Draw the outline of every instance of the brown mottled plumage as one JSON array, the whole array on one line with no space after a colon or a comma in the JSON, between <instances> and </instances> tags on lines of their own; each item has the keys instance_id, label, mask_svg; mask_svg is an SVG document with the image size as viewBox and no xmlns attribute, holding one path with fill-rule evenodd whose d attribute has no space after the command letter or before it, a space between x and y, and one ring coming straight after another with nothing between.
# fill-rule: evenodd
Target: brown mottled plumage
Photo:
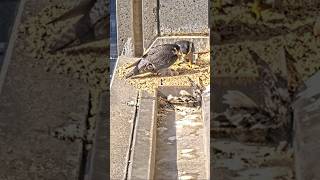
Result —
<instances>
[{"instance_id":1,"label":"brown mottled plumage","mask_svg":"<svg viewBox=\"0 0 320 180\"><path fill-rule=\"evenodd\" d=\"M253 51L249 49L249 53L256 64L258 69L259 79L263 89L264 104L259 105L252 99L244 93L235 90L229 91L223 96L224 100L223 103L228 105L228 107L224 112L215 114L215 125L221 128L234 128L237 130L242 130L248 133L247 141L254 141L263 139L267 139L273 142L278 142L284 140L288 140L289 136L288 130L290 125L289 117L291 112L290 107L291 103L291 99L286 88L286 83L283 83L285 80L274 74L267 63L262 59ZM262 132L268 132L261 135L265 137L254 137L260 135L251 135L255 132L257 133Z\"/></svg>"}]
</instances>

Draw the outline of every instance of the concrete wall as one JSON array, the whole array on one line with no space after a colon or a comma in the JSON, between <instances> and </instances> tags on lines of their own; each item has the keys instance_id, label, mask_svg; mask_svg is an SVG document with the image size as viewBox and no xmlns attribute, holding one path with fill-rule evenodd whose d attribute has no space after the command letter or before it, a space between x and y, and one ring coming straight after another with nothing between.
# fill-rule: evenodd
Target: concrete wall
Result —
<instances>
[{"instance_id":1,"label":"concrete wall","mask_svg":"<svg viewBox=\"0 0 320 180\"><path fill-rule=\"evenodd\" d=\"M147 49L155 39L158 35L158 23L159 23L158 19L158 15L157 0L143 0L143 41L143 45L144 49Z\"/></svg>"},{"instance_id":2,"label":"concrete wall","mask_svg":"<svg viewBox=\"0 0 320 180\"><path fill-rule=\"evenodd\" d=\"M208 21L209 17L209 7L208 0L177 0L173 1L165 0L134 0L132 1L126 0L117 1L117 9L118 41L118 54L122 54L130 57L133 56L137 56L150 47L153 42L158 36L187 35L208 35L209 31L209 25Z\"/></svg>"},{"instance_id":3,"label":"concrete wall","mask_svg":"<svg viewBox=\"0 0 320 180\"><path fill-rule=\"evenodd\" d=\"M130 39L128 42L128 38L132 38L132 32L133 32L131 20L132 20L132 10L131 12L132 1L130 0L122 0L120 1L118 0L116 5L117 7L117 33L118 51L118 55L120 55L122 53L125 46L125 45L130 47ZM130 54L130 48L126 48L127 51L123 53L131 55Z\"/></svg>"},{"instance_id":4,"label":"concrete wall","mask_svg":"<svg viewBox=\"0 0 320 180\"><path fill-rule=\"evenodd\" d=\"M159 10L160 32L161 36L166 35L170 35L174 34L177 35L181 35L195 33L208 33L209 28L208 21L209 17L208 15L209 11L208 0L174 0L176 1L168 0L160 0L159 6Z\"/></svg>"}]
</instances>

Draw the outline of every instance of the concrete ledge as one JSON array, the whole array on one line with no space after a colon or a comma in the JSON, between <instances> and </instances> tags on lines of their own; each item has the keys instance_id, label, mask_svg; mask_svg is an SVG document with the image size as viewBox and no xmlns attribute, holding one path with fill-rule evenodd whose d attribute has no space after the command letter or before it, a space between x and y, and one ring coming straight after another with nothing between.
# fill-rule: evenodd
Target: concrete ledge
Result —
<instances>
[{"instance_id":1,"label":"concrete ledge","mask_svg":"<svg viewBox=\"0 0 320 180\"><path fill-rule=\"evenodd\" d=\"M315 75L310 78L306 81L306 88L298 95L299 97L294 105L294 141L295 159L295 163L296 179L299 180L320 179L320 164L318 159L320 152L320 143L319 145L320 137L320 120L319 122L320 114L320 99L319 97L320 93L320 89L318 84L320 77L320 73L316 73Z\"/></svg>"},{"instance_id":2,"label":"concrete ledge","mask_svg":"<svg viewBox=\"0 0 320 180\"><path fill-rule=\"evenodd\" d=\"M114 75L111 82L110 101L111 106L110 107L110 165L110 175L111 179L122 179L126 178L127 174L128 162L130 155L130 145L131 143L134 124L133 123L135 117L136 107L138 92L134 87L128 84L117 76L115 76L118 67L124 63L132 61L132 59L123 56L119 56ZM129 102L135 104L132 106L128 106Z\"/></svg>"},{"instance_id":3,"label":"concrete ledge","mask_svg":"<svg viewBox=\"0 0 320 180\"><path fill-rule=\"evenodd\" d=\"M145 91L140 91L139 108L136 120L133 142L131 157L131 164L129 168L129 173L128 177L132 180L140 180L153 179L155 159L156 122L157 105L156 98L152 96Z\"/></svg>"},{"instance_id":4,"label":"concrete ledge","mask_svg":"<svg viewBox=\"0 0 320 180\"><path fill-rule=\"evenodd\" d=\"M92 153L88 163L89 163L88 176L87 174L86 180L104 180L108 179L110 174L108 174L110 166L109 161L110 160L109 155L110 154L109 147L109 138L110 130L109 123L107 123L108 118L109 100L109 92L105 90L100 96L99 112L100 111L98 118L96 120L96 126L95 139L93 145Z\"/></svg>"},{"instance_id":5,"label":"concrete ledge","mask_svg":"<svg viewBox=\"0 0 320 180\"><path fill-rule=\"evenodd\" d=\"M202 118L204 126L204 139L205 153L206 157L209 157L205 160L207 160L206 165L207 179L209 180L210 178L210 92L206 92L202 94L202 104L201 102L202 108Z\"/></svg>"}]
</instances>

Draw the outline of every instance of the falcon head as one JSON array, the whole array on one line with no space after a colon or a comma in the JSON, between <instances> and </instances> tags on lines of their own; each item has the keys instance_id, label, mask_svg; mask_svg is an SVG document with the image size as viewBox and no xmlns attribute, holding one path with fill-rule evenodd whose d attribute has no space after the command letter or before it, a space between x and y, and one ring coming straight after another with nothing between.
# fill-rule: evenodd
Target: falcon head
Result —
<instances>
[{"instance_id":1,"label":"falcon head","mask_svg":"<svg viewBox=\"0 0 320 180\"><path fill-rule=\"evenodd\" d=\"M189 41L184 40L180 40L182 41L178 41L174 43L180 47L180 53L183 59L184 59L189 62L189 66L191 67L192 63L195 62L194 53L195 52L194 43Z\"/></svg>"}]
</instances>

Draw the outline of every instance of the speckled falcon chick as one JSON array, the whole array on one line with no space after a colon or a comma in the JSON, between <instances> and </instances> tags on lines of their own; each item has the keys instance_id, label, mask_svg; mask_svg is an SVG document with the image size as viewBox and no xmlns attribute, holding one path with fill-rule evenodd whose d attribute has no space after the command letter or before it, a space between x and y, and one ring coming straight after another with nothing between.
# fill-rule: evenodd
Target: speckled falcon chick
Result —
<instances>
[{"instance_id":1,"label":"speckled falcon chick","mask_svg":"<svg viewBox=\"0 0 320 180\"><path fill-rule=\"evenodd\" d=\"M168 70L169 67L174 64L181 55L180 47L176 44L164 44L153 47L149 50L143 57L131 65L126 68L134 67L126 76L126 78L130 78L130 77L150 72L159 74L163 75L166 70Z\"/></svg>"},{"instance_id":2,"label":"speckled falcon chick","mask_svg":"<svg viewBox=\"0 0 320 180\"><path fill-rule=\"evenodd\" d=\"M68 29L63 33L49 46L50 52L55 52L71 46L77 46L82 44L107 38L109 33L109 21L108 17L109 13L108 8L108 1L104 0L81 0L79 5L70 10L59 17L49 22L48 24L54 23L68 19L74 17L81 15L82 16L72 27Z\"/></svg>"}]
</instances>

